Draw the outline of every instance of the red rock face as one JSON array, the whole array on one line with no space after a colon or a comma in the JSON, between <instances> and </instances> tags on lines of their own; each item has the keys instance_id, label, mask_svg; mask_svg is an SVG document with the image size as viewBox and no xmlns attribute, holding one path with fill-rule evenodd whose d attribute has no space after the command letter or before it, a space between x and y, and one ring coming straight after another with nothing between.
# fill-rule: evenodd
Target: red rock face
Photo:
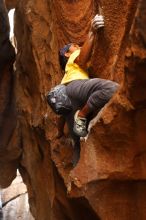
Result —
<instances>
[{"instance_id":1,"label":"red rock face","mask_svg":"<svg viewBox=\"0 0 146 220\"><path fill-rule=\"evenodd\" d=\"M15 59L15 54L14 49L11 44L9 40L9 27L7 14L5 6L3 0L0 3L0 17L1 21L0 34L1 38L0 39L0 98L0 154L0 186L4 187L8 186L16 175L16 170L18 166L18 158L20 157L21 151L19 147L20 134L18 130L17 116L16 109L14 91L14 82L13 67L13 63Z\"/></svg>"},{"instance_id":2,"label":"red rock face","mask_svg":"<svg viewBox=\"0 0 146 220\"><path fill-rule=\"evenodd\" d=\"M16 7L17 1L18 0L5 0L5 3L8 11Z\"/></svg>"},{"instance_id":3,"label":"red rock face","mask_svg":"<svg viewBox=\"0 0 146 220\"><path fill-rule=\"evenodd\" d=\"M27 1L18 1L16 12L16 25L15 30L18 50L16 68L16 97L19 120L19 126L17 131L21 132L21 141L22 155L19 166L24 181L28 188L30 207L35 219L60 220L70 219L74 220L83 219L87 220L108 219L129 220L146 219L145 208L146 175L145 170L146 125L145 121L146 115L145 108L146 104L145 85L146 54L145 47L146 41L145 16L146 4L144 0L138 1L123 0L119 2L114 0L101 2L105 19L105 27L99 34L99 39L95 40L94 49L91 59L92 72L97 76L118 81L121 85L120 89L106 106L103 111L99 122L95 121L86 142L81 142L81 156L78 165L73 169L71 163L73 149L69 137L64 137L58 140L55 139L56 131L56 116L47 105L45 97L46 92L54 85L59 83L62 77L58 59L58 50L64 43L75 42L82 44L89 29L91 18L99 12L98 1L85 0L79 1L62 0L58 1Z\"/></svg>"}]
</instances>

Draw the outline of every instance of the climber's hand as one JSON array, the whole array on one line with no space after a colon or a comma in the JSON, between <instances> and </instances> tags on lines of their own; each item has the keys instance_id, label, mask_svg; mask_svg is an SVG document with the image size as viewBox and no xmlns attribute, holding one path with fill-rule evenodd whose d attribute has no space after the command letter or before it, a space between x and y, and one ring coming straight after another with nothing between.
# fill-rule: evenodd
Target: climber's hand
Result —
<instances>
[{"instance_id":1,"label":"climber's hand","mask_svg":"<svg viewBox=\"0 0 146 220\"><path fill-rule=\"evenodd\" d=\"M93 31L98 30L99 29L103 27L104 27L104 17L102 15L98 15L98 13L93 19L91 23L92 32Z\"/></svg>"}]
</instances>

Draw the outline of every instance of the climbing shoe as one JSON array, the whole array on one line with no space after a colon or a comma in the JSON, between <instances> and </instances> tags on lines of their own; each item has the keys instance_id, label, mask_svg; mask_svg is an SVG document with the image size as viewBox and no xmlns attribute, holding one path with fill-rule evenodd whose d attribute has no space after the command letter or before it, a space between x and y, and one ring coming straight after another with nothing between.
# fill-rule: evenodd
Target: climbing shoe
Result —
<instances>
[{"instance_id":1,"label":"climbing shoe","mask_svg":"<svg viewBox=\"0 0 146 220\"><path fill-rule=\"evenodd\" d=\"M84 118L78 116L79 110L75 113L74 120L74 125L73 130L76 135L80 137L84 137L86 136L88 132L87 131L87 120L88 119Z\"/></svg>"}]
</instances>

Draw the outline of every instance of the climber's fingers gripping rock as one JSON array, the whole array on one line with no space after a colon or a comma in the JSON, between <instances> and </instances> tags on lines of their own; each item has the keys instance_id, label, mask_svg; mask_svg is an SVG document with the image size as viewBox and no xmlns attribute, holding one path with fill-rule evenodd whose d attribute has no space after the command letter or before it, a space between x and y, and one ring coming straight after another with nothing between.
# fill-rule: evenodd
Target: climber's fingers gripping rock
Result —
<instances>
[{"instance_id":1,"label":"climber's fingers gripping rock","mask_svg":"<svg viewBox=\"0 0 146 220\"><path fill-rule=\"evenodd\" d=\"M93 19L91 23L91 26L94 31L100 29L102 27L104 27L104 17L102 15L98 15L98 13Z\"/></svg>"}]
</instances>

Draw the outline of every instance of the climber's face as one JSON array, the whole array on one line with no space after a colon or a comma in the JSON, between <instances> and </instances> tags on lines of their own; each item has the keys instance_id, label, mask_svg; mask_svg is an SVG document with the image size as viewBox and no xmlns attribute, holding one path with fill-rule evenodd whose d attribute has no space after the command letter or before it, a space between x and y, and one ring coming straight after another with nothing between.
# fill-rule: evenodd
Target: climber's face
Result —
<instances>
[{"instance_id":1,"label":"climber's face","mask_svg":"<svg viewBox=\"0 0 146 220\"><path fill-rule=\"evenodd\" d=\"M70 57L71 54L75 51L81 48L80 47L78 44L72 43L69 49L65 54L66 57Z\"/></svg>"}]
</instances>

